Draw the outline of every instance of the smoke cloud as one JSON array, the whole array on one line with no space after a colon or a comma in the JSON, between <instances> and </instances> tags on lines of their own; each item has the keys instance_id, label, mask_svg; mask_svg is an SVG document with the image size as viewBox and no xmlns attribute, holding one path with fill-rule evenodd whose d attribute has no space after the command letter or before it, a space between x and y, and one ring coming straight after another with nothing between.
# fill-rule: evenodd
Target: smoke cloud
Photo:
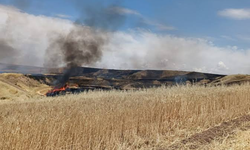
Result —
<instances>
[{"instance_id":1,"label":"smoke cloud","mask_svg":"<svg viewBox=\"0 0 250 150\"><path fill-rule=\"evenodd\" d=\"M50 67L56 67L60 65L61 64L65 64L67 70L63 75L55 84L57 88L64 86L67 81L68 81L69 77L77 73L75 68L80 67L83 65L92 65L100 59L101 59L102 53L101 47L105 42L106 39L96 30L92 28L87 27L75 26L70 33L66 36L60 36L53 42L51 44L48 48L46 54L45 66Z\"/></svg>"},{"instance_id":2,"label":"smoke cloud","mask_svg":"<svg viewBox=\"0 0 250 150\"><path fill-rule=\"evenodd\" d=\"M4 40L0 40L0 58L1 62L8 63L9 63L13 62L18 55L18 51L16 50Z\"/></svg>"},{"instance_id":3,"label":"smoke cloud","mask_svg":"<svg viewBox=\"0 0 250 150\"><path fill-rule=\"evenodd\" d=\"M50 45L47 50L45 54L46 55L45 60L44 66L53 67L57 67L63 64L68 67L78 67L84 65L88 65L88 64L92 65L101 58L102 53L101 48L105 41L104 42L105 39L101 36L99 35L102 33L98 33L98 31L88 27L86 27L77 26L72 29L68 35L64 36L58 36Z\"/></svg>"},{"instance_id":4,"label":"smoke cloud","mask_svg":"<svg viewBox=\"0 0 250 150\"><path fill-rule=\"evenodd\" d=\"M197 71L228 74L236 74L240 73L249 74L250 72L249 66L250 62L250 49L240 49L235 46L230 46L218 47L208 40L200 38L184 37L179 37L168 34L158 34L143 29L120 31L110 29L106 31L102 27L98 26L94 28L86 25L83 18L82 24L78 23L78 25L68 20L43 16L37 16L21 12L17 9L0 5L0 39L9 46L13 48L15 52L19 51L14 63L25 65L46 66L56 66L54 67L70 66L71 59L64 57L66 43L72 43L78 50L78 46L85 47L88 53L88 45L84 45L81 41L87 40L94 44L98 43L97 56L90 59L94 61L86 60L86 62L74 62L76 66L95 67L119 69L157 69L180 70ZM1 61L9 56L4 56L0 48ZM74 44L78 40L83 44ZM74 55L70 58L81 57ZM54 56L48 58L47 55Z\"/></svg>"},{"instance_id":5,"label":"smoke cloud","mask_svg":"<svg viewBox=\"0 0 250 150\"><path fill-rule=\"evenodd\" d=\"M94 65L97 61L101 59L102 55L102 47L108 42L111 37L111 33L119 27L122 23L124 16L115 12L111 9L113 6L103 8L89 7L83 10L86 17L78 19L74 26L68 35L64 36L60 35L51 44L48 48L46 54L45 52L46 57L45 66L49 66L56 65L55 63L62 62L66 65L67 70L60 79L56 82L56 87L62 87L68 81L69 77L77 73L74 68L80 67L83 65ZM57 60L60 59L57 55L61 56L61 60ZM106 31L110 31L109 33Z\"/></svg>"},{"instance_id":6,"label":"smoke cloud","mask_svg":"<svg viewBox=\"0 0 250 150\"><path fill-rule=\"evenodd\" d=\"M123 32L116 32L109 45L107 46L101 62L97 62L96 66L104 68L129 69L147 69L178 70L195 71L213 73L231 74L246 73L250 73L249 63L250 65L250 49L240 49L235 46L217 47L211 41L199 38L179 37L167 34L163 35L156 34L145 30L131 30L125 33Z\"/></svg>"},{"instance_id":7,"label":"smoke cloud","mask_svg":"<svg viewBox=\"0 0 250 150\"><path fill-rule=\"evenodd\" d=\"M16 8L0 5L0 38L3 43L7 44L11 47L15 49L15 53L11 53L16 56L15 59L7 59L9 55L5 57L2 53L3 49L0 49L0 55L9 61L8 63L25 65L34 66L43 66L45 51L50 43L51 39L56 34L67 35L73 26L73 25L70 21L57 18L48 17L42 16L36 16L25 13ZM3 59L0 59L0 62L3 62Z\"/></svg>"}]
</instances>

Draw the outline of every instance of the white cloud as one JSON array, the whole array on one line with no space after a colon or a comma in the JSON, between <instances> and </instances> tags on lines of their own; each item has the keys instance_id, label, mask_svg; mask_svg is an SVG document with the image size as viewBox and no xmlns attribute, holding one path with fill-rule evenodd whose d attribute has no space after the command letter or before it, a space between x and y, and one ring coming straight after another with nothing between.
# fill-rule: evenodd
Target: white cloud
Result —
<instances>
[{"instance_id":1,"label":"white cloud","mask_svg":"<svg viewBox=\"0 0 250 150\"><path fill-rule=\"evenodd\" d=\"M221 35L221 38L231 41L236 41L236 39L235 39L230 36L225 35Z\"/></svg>"},{"instance_id":2,"label":"white cloud","mask_svg":"<svg viewBox=\"0 0 250 150\"><path fill-rule=\"evenodd\" d=\"M117 13L124 14L129 14L133 15L142 16L139 12L129 9L120 7L114 7L111 9Z\"/></svg>"},{"instance_id":3,"label":"white cloud","mask_svg":"<svg viewBox=\"0 0 250 150\"><path fill-rule=\"evenodd\" d=\"M250 40L250 36L246 35L237 35L237 38L244 41L249 42Z\"/></svg>"},{"instance_id":4,"label":"white cloud","mask_svg":"<svg viewBox=\"0 0 250 150\"><path fill-rule=\"evenodd\" d=\"M236 73L250 73L250 49L240 50L236 47L217 47L209 40L198 38L178 37L167 34L158 34L143 30L131 30L123 32L121 31L115 32L109 44L104 47L102 59L91 67L98 67L122 69L157 69L180 70L198 71L229 74ZM55 36L59 34L62 35L66 35L74 25L72 22L64 19L55 18L43 16L36 16L21 12L19 10L6 8L0 5L0 16L5 16L0 18L0 38L9 42L16 49L21 52L17 59L10 61L13 63L28 65L34 65L43 66L45 60L44 55L45 51Z\"/></svg>"},{"instance_id":5,"label":"white cloud","mask_svg":"<svg viewBox=\"0 0 250 150\"><path fill-rule=\"evenodd\" d=\"M158 30L175 30L176 28L171 26L167 26L163 24L160 24L160 23L145 19L144 22L145 23L149 25L155 26Z\"/></svg>"},{"instance_id":6,"label":"white cloud","mask_svg":"<svg viewBox=\"0 0 250 150\"><path fill-rule=\"evenodd\" d=\"M148 25L153 26L158 30L174 30L177 28L170 26L169 26L159 23L155 21L153 21L147 18L138 12L134 10L129 9L120 7L114 7L111 9L117 13L124 14L134 15L138 17L144 21L142 22Z\"/></svg>"},{"instance_id":7,"label":"white cloud","mask_svg":"<svg viewBox=\"0 0 250 150\"><path fill-rule=\"evenodd\" d=\"M56 17L68 19L69 18L71 18L71 16L62 14L55 14Z\"/></svg>"},{"instance_id":8,"label":"white cloud","mask_svg":"<svg viewBox=\"0 0 250 150\"><path fill-rule=\"evenodd\" d=\"M219 10L218 14L223 17L226 17L232 19L241 20L250 19L250 9L225 9L220 11Z\"/></svg>"},{"instance_id":9,"label":"white cloud","mask_svg":"<svg viewBox=\"0 0 250 150\"><path fill-rule=\"evenodd\" d=\"M230 69L224 64L225 63L221 61L219 62L218 62L217 66L219 70L225 70L223 69L227 70Z\"/></svg>"}]
</instances>

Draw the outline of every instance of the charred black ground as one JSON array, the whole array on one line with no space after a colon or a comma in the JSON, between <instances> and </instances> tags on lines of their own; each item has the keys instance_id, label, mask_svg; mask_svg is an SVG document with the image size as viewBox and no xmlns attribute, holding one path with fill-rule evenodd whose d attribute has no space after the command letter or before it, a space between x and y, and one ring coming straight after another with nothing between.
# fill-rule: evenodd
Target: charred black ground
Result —
<instances>
[{"instance_id":1,"label":"charred black ground","mask_svg":"<svg viewBox=\"0 0 250 150\"><path fill-rule=\"evenodd\" d=\"M180 71L164 70L122 70L102 69L96 68L78 67L69 73L76 72L75 74L71 74L68 80L69 92L76 93L84 91L100 89L103 90L109 90L113 89L122 90L127 90L143 88L158 87L164 85L169 86L173 86L183 84L194 84L211 86L224 85L238 84L242 84L250 81L250 77L242 75L238 77L236 76L229 81L226 75L213 74L197 72ZM10 65L0 63L0 73L19 73L26 74L26 78L27 77L37 80L41 83L46 84L52 87L56 84L53 82L61 78L65 77L65 73L68 69L58 68L46 68L26 66Z\"/></svg>"},{"instance_id":2,"label":"charred black ground","mask_svg":"<svg viewBox=\"0 0 250 150\"><path fill-rule=\"evenodd\" d=\"M107 90L113 89L124 90L143 88L158 87L164 85L169 86L173 86L179 84L194 84L207 85L215 81L218 81L226 75L211 74L207 73L192 72L182 71L160 70L121 70L103 69L93 68L80 67L76 68L77 72L78 73L71 76L68 81L69 87L77 86L82 91L98 89ZM64 74L60 74L61 69L57 69L57 74L50 75L38 74L29 75L29 77L33 78L39 81L49 85L53 86L53 83L56 79L64 77Z\"/></svg>"}]
</instances>

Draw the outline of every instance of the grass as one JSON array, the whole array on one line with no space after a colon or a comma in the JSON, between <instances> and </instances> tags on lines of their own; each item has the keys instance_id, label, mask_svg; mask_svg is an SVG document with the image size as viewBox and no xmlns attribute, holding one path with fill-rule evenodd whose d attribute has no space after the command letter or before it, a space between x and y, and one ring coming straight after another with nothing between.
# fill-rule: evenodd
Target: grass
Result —
<instances>
[{"instance_id":1,"label":"grass","mask_svg":"<svg viewBox=\"0 0 250 150\"><path fill-rule=\"evenodd\" d=\"M35 80L31 78L29 78L22 74L8 73L4 73L0 74L0 101L5 100L25 100L31 97L35 98L37 94L42 94L40 95L44 94L39 92L49 91L47 90L50 89L50 87Z\"/></svg>"},{"instance_id":2,"label":"grass","mask_svg":"<svg viewBox=\"0 0 250 150\"><path fill-rule=\"evenodd\" d=\"M209 149L226 150L249 150L250 148L250 130L247 130L237 129L233 135L226 136L228 137L220 141L215 141L207 147L209 147ZM250 123L247 123L245 126L249 127L247 128L249 129L250 125Z\"/></svg>"},{"instance_id":3,"label":"grass","mask_svg":"<svg viewBox=\"0 0 250 150\"><path fill-rule=\"evenodd\" d=\"M193 86L187 86L165 87L148 89L144 89L137 91L96 91L92 92L53 98L43 98L35 100L30 100L26 102L4 103L0 105L0 149L21 149L25 150L34 149L95 149L153 149L161 147L166 147L181 140L191 135L219 124L225 121L230 120L248 113L250 109L250 84L240 85L236 85L228 87L224 86L213 87Z\"/></svg>"}]
</instances>

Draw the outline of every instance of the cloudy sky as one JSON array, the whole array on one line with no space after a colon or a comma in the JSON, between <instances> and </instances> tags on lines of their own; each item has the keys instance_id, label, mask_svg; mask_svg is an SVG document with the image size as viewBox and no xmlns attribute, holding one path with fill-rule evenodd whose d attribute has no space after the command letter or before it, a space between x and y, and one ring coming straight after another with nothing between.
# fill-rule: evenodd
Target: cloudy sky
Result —
<instances>
[{"instance_id":1,"label":"cloudy sky","mask_svg":"<svg viewBox=\"0 0 250 150\"><path fill-rule=\"evenodd\" d=\"M120 69L158 69L181 70L209 72L214 73L235 74L239 73L250 74L250 32L249 28L250 24L250 0L244 0L205 0L207 1L195 0L190 1L184 0L171 0L165 1L145 0L123 1L101 0L43 0L42 2L37 0L0 0L0 62L29 65L44 66L46 60L45 55L46 50L49 46L52 39L57 35L66 35L80 18L84 20L87 16L82 10L103 7L112 6L112 12L126 16L122 23L113 33L112 38L103 49L102 58L90 67L98 67Z\"/></svg>"}]
</instances>

